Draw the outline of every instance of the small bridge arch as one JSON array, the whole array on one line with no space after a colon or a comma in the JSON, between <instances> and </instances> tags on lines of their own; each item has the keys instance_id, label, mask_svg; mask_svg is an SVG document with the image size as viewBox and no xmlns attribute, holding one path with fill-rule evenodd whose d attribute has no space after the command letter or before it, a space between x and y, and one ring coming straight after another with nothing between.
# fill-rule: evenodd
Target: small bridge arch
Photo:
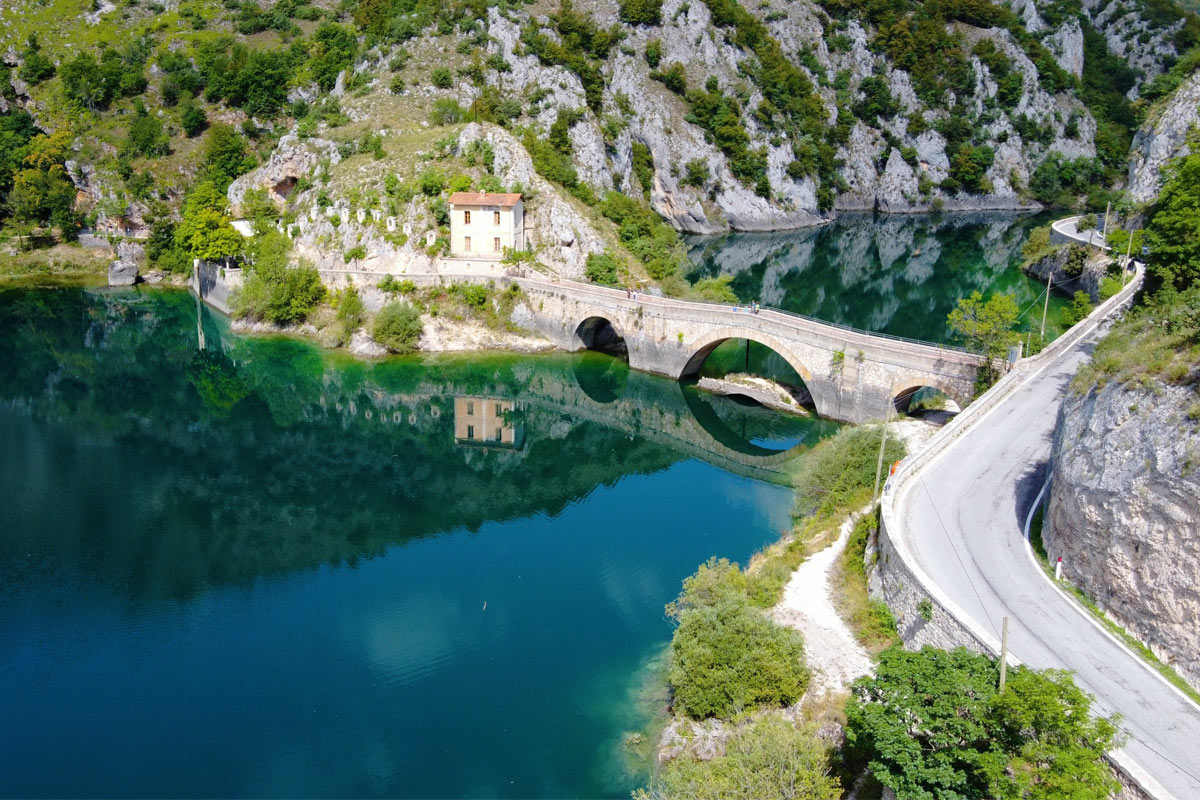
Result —
<instances>
[{"instance_id":1,"label":"small bridge arch","mask_svg":"<svg viewBox=\"0 0 1200 800\"><path fill-rule=\"evenodd\" d=\"M589 310L575 328L574 337L575 344L587 350L594 350L627 357L627 347L625 335L613 318L615 314Z\"/></svg>"},{"instance_id":2,"label":"small bridge arch","mask_svg":"<svg viewBox=\"0 0 1200 800\"><path fill-rule=\"evenodd\" d=\"M963 392L960 385L933 375L903 380L893 385L890 391L890 396L893 406L897 412L904 412L915 395L922 389L929 388L938 390L962 409L971 401L971 397Z\"/></svg>"}]
</instances>

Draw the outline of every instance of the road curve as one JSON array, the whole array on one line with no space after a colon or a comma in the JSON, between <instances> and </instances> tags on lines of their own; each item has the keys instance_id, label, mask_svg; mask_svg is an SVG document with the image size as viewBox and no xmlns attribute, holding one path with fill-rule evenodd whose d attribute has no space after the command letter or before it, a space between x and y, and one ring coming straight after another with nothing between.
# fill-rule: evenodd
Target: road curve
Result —
<instances>
[{"instance_id":1,"label":"road curve","mask_svg":"<svg viewBox=\"0 0 1200 800\"><path fill-rule=\"evenodd\" d=\"M1057 414L1073 374L1088 358L1099 334L1093 333L1041 368L902 486L893 502L909 553L921 570L984 631L999 640L1002 617L1008 616L1010 650L1017 659L1036 668L1066 668L1075 672L1078 685L1096 697L1095 709L1102 714L1120 713L1129 739L1124 752L1177 800L1200 798L1200 709L1064 597L1031 559L1023 534L1024 520L1041 485L1041 472L1049 457Z\"/></svg>"}]
</instances>

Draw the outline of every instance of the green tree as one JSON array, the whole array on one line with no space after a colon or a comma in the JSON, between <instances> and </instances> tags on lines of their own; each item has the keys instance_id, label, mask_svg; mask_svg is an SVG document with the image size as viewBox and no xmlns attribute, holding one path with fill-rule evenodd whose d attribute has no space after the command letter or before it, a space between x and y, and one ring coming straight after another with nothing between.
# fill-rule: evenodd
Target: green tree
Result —
<instances>
[{"instance_id":1,"label":"green tree","mask_svg":"<svg viewBox=\"0 0 1200 800\"><path fill-rule=\"evenodd\" d=\"M249 152L246 139L231 126L223 123L213 123L206 138L203 162L203 171L208 180L212 181L222 192L237 177L252 168L256 162Z\"/></svg>"},{"instance_id":2,"label":"green tree","mask_svg":"<svg viewBox=\"0 0 1200 800\"><path fill-rule=\"evenodd\" d=\"M27 223L49 223L69 233L79 224L74 208L76 189L66 172L65 163L71 140L69 131L61 129L51 134L39 134L31 138L23 149L17 152L21 154L20 168L12 174L12 183L7 196L8 208L14 218Z\"/></svg>"},{"instance_id":3,"label":"green tree","mask_svg":"<svg viewBox=\"0 0 1200 800\"><path fill-rule=\"evenodd\" d=\"M327 92L334 88L339 74L352 64L357 50L357 37L351 29L331 22L323 22L313 34L309 62L309 68L313 78L321 90Z\"/></svg>"},{"instance_id":4,"label":"green tree","mask_svg":"<svg viewBox=\"0 0 1200 800\"><path fill-rule=\"evenodd\" d=\"M976 291L967 298L959 299L957 308L948 315L949 325L957 337L963 341L968 350L985 356L989 359L985 369L989 382L994 379L994 360L1005 356L1008 348L1016 343L1019 335L1014 331L1019 311L1015 298L1009 294L995 294L985 302L980 292Z\"/></svg>"},{"instance_id":5,"label":"green tree","mask_svg":"<svg viewBox=\"0 0 1200 800\"><path fill-rule=\"evenodd\" d=\"M175 233L177 243L193 257L213 261L231 258L241 253L244 245L243 237L232 226L226 216L209 208L201 208L185 216Z\"/></svg>"},{"instance_id":6,"label":"green tree","mask_svg":"<svg viewBox=\"0 0 1200 800\"><path fill-rule=\"evenodd\" d=\"M286 235L270 230L254 238L248 246L247 271L243 286L232 299L235 312L238 316L265 320L279 324L293 324L304 320L326 297L326 291L317 270L310 265L290 266L291 243Z\"/></svg>"},{"instance_id":7,"label":"green tree","mask_svg":"<svg viewBox=\"0 0 1200 800\"><path fill-rule=\"evenodd\" d=\"M197 136L207 127L208 122L206 112L195 99L188 95L179 102L178 109L181 127L186 135L190 138Z\"/></svg>"},{"instance_id":8,"label":"green tree","mask_svg":"<svg viewBox=\"0 0 1200 800\"><path fill-rule=\"evenodd\" d=\"M1145 233L1150 248L1149 263L1156 286L1170 285L1181 291L1194 284L1200 276L1200 136L1193 136L1188 138L1192 153L1170 167L1169 177L1152 209Z\"/></svg>"},{"instance_id":9,"label":"green tree","mask_svg":"<svg viewBox=\"0 0 1200 800\"><path fill-rule=\"evenodd\" d=\"M606 286L616 286L619 262L612 254L607 252L589 254L586 261L585 276L589 281Z\"/></svg>"},{"instance_id":10,"label":"green tree","mask_svg":"<svg viewBox=\"0 0 1200 800\"><path fill-rule=\"evenodd\" d=\"M1012 670L1004 693L998 693L998 668L994 659L959 648L950 652L927 647L918 652L894 648L881 654L875 676L856 680L847 707L847 747L852 759L861 761L881 783L902 798L981 797L1029 800L1084 800L1105 796L1117 787L1103 756L1119 742L1114 721L1090 716L1091 698L1077 688L1067 672L1051 670L1040 672L1022 666Z\"/></svg>"},{"instance_id":11,"label":"green tree","mask_svg":"<svg viewBox=\"0 0 1200 800\"><path fill-rule=\"evenodd\" d=\"M30 84L35 85L55 75L55 68L53 62L42 53L38 39L35 33L31 33L27 39L27 46L21 55L22 62L18 74L20 78Z\"/></svg>"},{"instance_id":12,"label":"green tree","mask_svg":"<svg viewBox=\"0 0 1200 800\"><path fill-rule=\"evenodd\" d=\"M159 119L155 116L148 113L144 105L139 102L134 118L130 125L128 137L128 149L134 155L150 158L167 155L170 151L169 140Z\"/></svg>"}]
</instances>

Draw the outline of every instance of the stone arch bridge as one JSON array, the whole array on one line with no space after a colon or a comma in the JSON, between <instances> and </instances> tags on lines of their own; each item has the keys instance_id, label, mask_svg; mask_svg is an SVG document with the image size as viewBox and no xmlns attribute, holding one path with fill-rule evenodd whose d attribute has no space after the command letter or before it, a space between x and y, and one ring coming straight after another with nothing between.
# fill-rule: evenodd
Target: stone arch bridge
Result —
<instances>
[{"instance_id":1,"label":"stone arch bridge","mask_svg":"<svg viewBox=\"0 0 1200 800\"><path fill-rule=\"evenodd\" d=\"M695 302L638 294L570 281L539 278L511 278L527 293L533 319L523 321L567 351L590 348L595 337L609 329L625 341L631 368L679 379L696 374L709 354L723 342L736 338L758 342L780 355L803 379L820 416L851 423L885 418L893 404L903 406L917 389L928 386L942 391L962 407L972 399L978 369L985 361L984 357L953 348L859 331L772 309L752 313L748 308Z\"/></svg>"}]
</instances>

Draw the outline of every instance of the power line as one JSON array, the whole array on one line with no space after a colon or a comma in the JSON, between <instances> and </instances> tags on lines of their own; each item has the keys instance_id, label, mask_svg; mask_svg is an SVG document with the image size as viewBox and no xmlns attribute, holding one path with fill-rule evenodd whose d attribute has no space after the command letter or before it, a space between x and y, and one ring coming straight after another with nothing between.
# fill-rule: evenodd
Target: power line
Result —
<instances>
[{"instance_id":1,"label":"power line","mask_svg":"<svg viewBox=\"0 0 1200 800\"><path fill-rule=\"evenodd\" d=\"M940 515L937 507L925 483L922 475L918 474L918 478L942 529L960 565L963 574L967 579L979 603L981 608L985 610L985 618L995 633L999 634L991 618L986 613L987 606L982 599L950 534Z\"/></svg>"}]
</instances>

